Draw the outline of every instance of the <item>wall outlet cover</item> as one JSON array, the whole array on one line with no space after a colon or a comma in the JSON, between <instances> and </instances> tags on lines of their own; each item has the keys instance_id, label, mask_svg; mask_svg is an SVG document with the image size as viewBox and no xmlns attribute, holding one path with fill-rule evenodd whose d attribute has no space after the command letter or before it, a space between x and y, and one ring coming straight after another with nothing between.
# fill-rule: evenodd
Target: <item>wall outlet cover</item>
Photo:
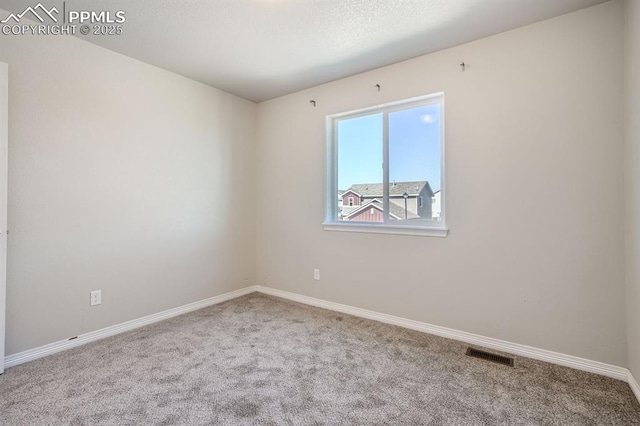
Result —
<instances>
[{"instance_id":1,"label":"wall outlet cover","mask_svg":"<svg viewBox=\"0 0 640 426\"><path fill-rule=\"evenodd\" d=\"M102 304L101 303L101 290L94 290L96 291L91 291L90 296L90 306L94 306Z\"/></svg>"}]
</instances>

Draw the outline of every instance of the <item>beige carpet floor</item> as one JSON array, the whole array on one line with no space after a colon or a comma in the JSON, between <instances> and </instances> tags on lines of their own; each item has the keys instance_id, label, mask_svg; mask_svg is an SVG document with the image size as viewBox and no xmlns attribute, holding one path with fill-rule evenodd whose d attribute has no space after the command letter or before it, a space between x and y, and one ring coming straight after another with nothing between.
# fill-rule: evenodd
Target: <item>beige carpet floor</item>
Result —
<instances>
[{"instance_id":1,"label":"beige carpet floor","mask_svg":"<svg viewBox=\"0 0 640 426\"><path fill-rule=\"evenodd\" d=\"M547 425L640 425L640 405L625 382L515 356L515 368L467 357L466 344L254 293L237 299L8 369L0 379L0 425L208 425Z\"/></svg>"}]
</instances>

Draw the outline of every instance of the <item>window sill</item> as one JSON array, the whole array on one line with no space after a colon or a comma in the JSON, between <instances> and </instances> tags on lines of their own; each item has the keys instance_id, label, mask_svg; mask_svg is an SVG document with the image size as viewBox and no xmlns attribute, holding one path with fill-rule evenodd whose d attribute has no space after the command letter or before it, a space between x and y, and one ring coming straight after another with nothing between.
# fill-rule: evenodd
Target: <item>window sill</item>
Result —
<instances>
[{"instance_id":1,"label":"window sill","mask_svg":"<svg viewBox=\"0 0 640 426\"><path fill-rule=\"evenodd\" d=\"M424 226L390 225L376 225L364 223L355 223L333 222L326 222L322 224L325 231L338 231L345 232L368 233L388 234L417 236L438 237L443 238L447 236L448 232L448 228L431 226L432 227Z\"/></svg>"}]
</instances>

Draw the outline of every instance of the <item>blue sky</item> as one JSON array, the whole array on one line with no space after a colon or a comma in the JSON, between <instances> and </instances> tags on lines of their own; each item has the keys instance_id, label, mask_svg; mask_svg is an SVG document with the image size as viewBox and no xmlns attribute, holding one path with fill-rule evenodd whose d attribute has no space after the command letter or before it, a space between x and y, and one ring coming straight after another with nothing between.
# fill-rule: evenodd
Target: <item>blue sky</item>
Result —
<instances>
[{"instance_id":1,"label":"blue sky","mask_svg":"<svg viewBox=\"0 0 640 426\"><path fill-rule=\"evenodd\" d=\"M389 113L389 182L414 181L427 180L434 191L440 190L440 105L436 104ZM383 182L382 113L378 113L356 118L341 120L338 124L338 189L346 189L354 183L378 183Z\"/></svg>"}]
</instances>

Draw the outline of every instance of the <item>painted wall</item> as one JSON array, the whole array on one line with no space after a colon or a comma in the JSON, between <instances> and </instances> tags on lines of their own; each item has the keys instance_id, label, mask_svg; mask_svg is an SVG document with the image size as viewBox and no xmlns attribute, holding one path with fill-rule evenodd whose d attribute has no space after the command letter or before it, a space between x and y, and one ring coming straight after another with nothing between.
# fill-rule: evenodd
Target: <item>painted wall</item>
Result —
<instances>
[{"instance_id":1,"label":"painted wall","mask_svg":"<svg viewBox=\"0 0 640 426\"><path fill-rule=\"evenodd\" d=\"M241 288L255 282L255 206L253 192L255 151L254 132L256 105L199 83L71 37L59 36L0 36L0 60L9 63L9 238L7 301L7 355ZM89 291L102 289L102 306L89 308Z\"/></svg>"},{"instance_id":2,"label":"painted wall","mask_svg":"<svg viewBox=\"0 0 640 426\"><path fill-rule=\"evenodd\" d=\"M623 2L611 2L460 46L258 104L258 191L261 209L257 218L257 279L260 284L292 292L617 365L627 365L624 286L623 101ZM440 238L323 231L324 194L325 116L444 90L446 101L446 137L447 219L451 235ZM280 208L290 193L305 194L297 205L300 214L283 215ZM312 268L321 268L322 281L313 281ZM467 64L465 72L458 65L462 60ZM315 108L309 104L309 98L318 101Z\"/></svg>"},{"instance_id":3,"label":"painted wall","mask_svg":"<svg viewBox=\"0 0 640 426\"><path fill-rule=\"evenodd\" d=\"M4 372L5 336L6 286L6 271L7 237L6 231L7 225L7 200L8 154L8 67L6 63L0 62L0 373Z\"/></svg>"},{"instance_id":4,"label":"painted wall","mask_svg":"<svg viewBox=\"0 0 640 426\"><path fill-rule=\"evenodd\" d=\"M640 2L627 0L625 7L626 28L625 41L625 184L627 202L626 207L626 233L627 315L627 331L629 368L636 379L640 381L640 118Z\"/></svg>"}]
</instances>

